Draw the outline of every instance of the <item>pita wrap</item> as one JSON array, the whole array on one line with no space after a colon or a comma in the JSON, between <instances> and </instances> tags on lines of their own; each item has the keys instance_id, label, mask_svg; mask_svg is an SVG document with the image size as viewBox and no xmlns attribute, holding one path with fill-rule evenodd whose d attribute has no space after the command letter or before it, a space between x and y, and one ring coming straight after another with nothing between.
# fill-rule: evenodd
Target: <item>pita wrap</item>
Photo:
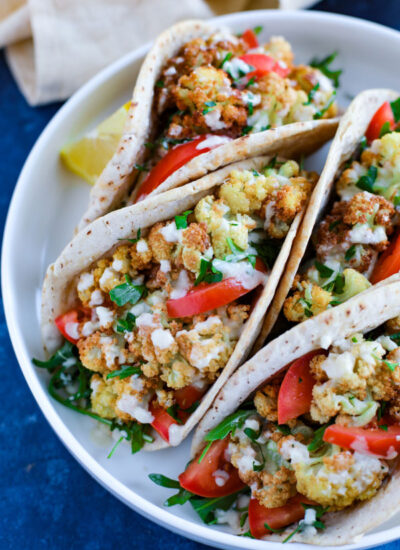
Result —
<instances>
[{"instance_id":1,"label":"pita wrap","mask_svg":"<svg viewBox=\"0 0 400 550\"><path fill-rule=\"evenodd\" d=\"M313 350L321 348L328 349L330 345L358 332L364 333L376 328L388 320L400 314L400 275L396 274L366 291L352 298L347 302L295 326L269 343L238 369L224 386L215 400L212 407L202 419L194 435L192 446L192 456L196 455L204 446L204 438L208 432L234 411L260 387L296 359ZM326 528L316 534L298 533L291 540L323 546L348 544L356 541L367 531L376 527L394 515L400 508L400 471L396 465L392 465L392 471L383 483L375 496L371 499L337 512L326 513L323 518ZM293 529L289 529L281 535L269 535L267 541L282 541Z\"/></svg>"},{"instance_id":2,"label":"pita wrap","mask_svg":"<svg viewBox=\"0 0 400 550\"><path fill-rule=\"evenodd\" d=\"M373 89L362 92L354 99L341 119L336 135L331 145L323 171L310 199L307 211L303 219L301 229L296 236L291 254L273 301L269 309L262 328L255 345L255 351L259 350L266 340L278 317L284 302L292 286L294 278L300 266L315 226L323 214L334 188L335 180L343 168L344 164L348 161L357 149L376 110L386 101L393 101L400 96L397 92L385 89Z\"/></svg>"},{"instance_id":3,"label":"pita wrap","mask_svg":"<svg viewBox=\"0 0 400 550\"><path fill-rule=\"evenodd\" d=\"M136 234L138 230L144 231L157 222L167 220L191 208L198 203L200 199L213 192L224 180L233 169L259 170L268 163L271 157L257 157L225 167L181 188L168 191L156 197L151 197L140 203L113 212L96 220L76 235L63 251L57 260L48 268L43 287L42 300L42 333L46 351L52 354L60 345L63 338L53 322L58 316L77 306L76 288L78 276L94 262L110 254L119 240L127 239ZM293 221L262 292L245 325L234 350L224 369L203 398L200 405L183 426L177 426L171 444L178 445L198 422L226 381L248 354L260 329L266 311L272 299L290 252L292 244L299 227L303 212L299 212ZM159 438L156 442L145 446L149 450L155 450L168 445Z\"/></svg>"},{"instance_id":4,"label":"pita wrap","mask_svg":"<svg viewBox=\"0 0 400 550\"><path fill-rule=\"evenodd\" d=\"M135 183L139 174L134 165L143 165L149 153L144 144L154 139L154 129L157 116L153 111L154 90L163 67L170 58L176 55L183 45L194 38L208 36L220 29L206 22L193 20L178 23L161 34L145 58L137 79L124 131L116 152L103 171L91 191L88 207L79 224L79 230L95 219L121 206L133 191L131 202L135 197ZM311 153L332 137L337 127L338 119L323 119L304 122L299 122L241 137L194 158L171 175L153 192L156 194L183 185L232 162L260 155L273 154L279 151L285 151L285 156L292 158L298 155Z\"/></svg>"}]
</instances>

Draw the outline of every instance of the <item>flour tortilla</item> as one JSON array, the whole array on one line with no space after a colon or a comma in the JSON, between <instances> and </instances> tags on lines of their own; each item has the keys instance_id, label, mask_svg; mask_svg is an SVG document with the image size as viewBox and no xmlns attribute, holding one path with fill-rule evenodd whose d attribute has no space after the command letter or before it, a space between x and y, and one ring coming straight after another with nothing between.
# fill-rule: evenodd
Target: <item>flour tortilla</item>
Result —
<instances>
[{"instance_id":1,"label":"flour tortilla","mask_svg":"<svg viewBox=\"0 0 400 550\"><path fill-rule=\"evenodd\" d=\"M297 325L269 343L235 372L221 390L210 409L202 419L195 432L192 444L192 456L196 455L205 445L204 438L208 432L234 411L260 387L296 359L313 350L321 348L327 349L331 344L356 332L366 332L380 326L386 321L400 314L400 274L396 274L344 303L324 312ZM296 535L292 540L324 546L348 544L357 540L367 531L386 521L400 509L400 472L396 468L391 476L373 499L357 505L348 510L327 514L324 519L327 528L315 535L308 536L306 532ZM283 540L289 532L280 536L269 536L267 540Z\"/></svg>"},{"instance_id":2,"label":"flour tortilla","mask_svg":"<svg viewBox=\"0 0 400 550\"><path fill-rule=\"evenodd\" d=\"M395 100L399 97L399 93L391 90L383 89L371 89L363 92L356 96L341 119L338 129L329 151L326 162L318 183L314 189L305 215L303 219L301 229L296 237L288 263L270 308L265 319L263 327L256 341L254 351L258 351L264 343L276 321L286 298L292 286L294 278L300 266L301 261L304 255L314 227L324 211L330 196L334 189L335 180L342 170L345 163L357 149L373 115L382 103Z\"/></svg>"},{"instance_id":3,"label":"flour tortilla","mask_svg":"<svg viewBox=\"0 0 400 550\"><path fill-rule=\"evenodd\" d=\"M48 268L43 287L42 298L42 334L46 351L51 354L62 344L62 338L54 323L56 317L74 307L77 302L76 287L78 275L95 261L111 252L121 239L131 238L139 229L144 230L159 221L170 219L197 204L201 198L213 192L215 187L221 184L233 169L253 169L260 170L270 161L272 157L258 157L230 165L181 188L168 191L156 197L151 197L138 204L115 211L95 221L75 236L63 251L57 260ZM202 417L225 382L247 356L261 327L265 313L272 299L290 252L294 238L299 228L303 211L295 218L287 235L265 286L246 323L235 349L223 371L202 400L200 405L183 426L176 426L171 445L178 445ZM154 444L146 444L147 450L155 450L169 445L159 438Z\"/></svg>"},{"instance_id":4,"label":"flour tortilla","mask_svg":"<svg viewBox=\"0 0 400 550\"><path fill-rule=\"evenodd\" d=\"M128 198L138 174L134 164L144 164L146 153L145 143L154 138L154 115L152 111L154 88L163 67L168 60L175 55L185 43L197 37L207 36L219 29L204 21L190 20L172 26L161 34L145 58L137 79L124 131L116 152L103 171L91 191L88 207L78 226L78 230L83 229L87 224L121 206L122 202ZM210 172L233 162L260 155L273 154L279 151L285 151L285 155L288 159L301 154L308 154L319 148L322 144L333 136L338 124L338 119L312 121L296 123L239 138L197 157L178 170L167 179L152 193L157 194L199 178ZM132 199L136 196L134 189Z\"/></svg>"}]
</instances>

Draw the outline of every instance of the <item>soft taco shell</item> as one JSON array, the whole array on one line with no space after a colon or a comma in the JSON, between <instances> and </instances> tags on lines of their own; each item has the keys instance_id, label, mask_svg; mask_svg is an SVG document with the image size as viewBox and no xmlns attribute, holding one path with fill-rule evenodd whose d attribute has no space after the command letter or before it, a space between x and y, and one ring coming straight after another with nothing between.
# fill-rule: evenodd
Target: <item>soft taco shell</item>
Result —
<instances>
[{"instance_id":1,"label":"soft taco shell","mask_svg":"<svg viewBox=\"0 0 400 550\"><path fill-rule=\"evenodd\" d=\"M272 303L269 309L262 328L255 345L255 351L260 350L276 321L286 298L292 286L294 278L298 270L315 226L324 211L330 196L334 189L335 180L343 168L346 161L353 155L366 131L372 117L382 103L395 100L400 95L396 91L384 89L371 89L363 92L356 96L341 119L338 129L329 151L325 165L318 182L311 196L308 207L303 219L301 229L296 237L288 263Z\"/></svg>"},{"instance_id":2,"label":"soft taco shell","mask_svg":"<svg viewBox=\"0 0 400 550\"><path fill-rule=\"evenodd\" d=\"M130 238L139 229L143 230L159 221L167 220L194 206L203 197L210 193L234 169L261 169L272 157L259 157L230 165L185 186L179 189L171 190L156 197L151 197L138 204L115 211L95 221L76 235L63 251L59 257L48 269L44 282L42 296L42 334L46 351L52 353L61 345L62 338L54 323L56 317L72 308L76 303L76 281L80 273L91 264L111 251L119 239ZM204 397L200 405L185 424L176 428L176 439L170 443L177 446L197 423L211 404L218 392L226 381L248 354L260 329L266 311L272 299L290 252L294 238L298 230L303 212L295 218L287 235L265 286L246 324L233 353L223 371ZM153 444L145 444L148 450L169 446L160 438Z\"/></svg>"},{"instance_id":3,"label":"soft taco shell","mask_svg":"<svg viewBox=\"0 0 400 550\"><path fill-rule=\"evenodd\" d=\"M327 349L335 340L341 339L359 331L365 332L379 326L389 319L400 314L400 274L396 274L344 303L324 312L297 325L269 343L238 369L220 391L211 408L203 418L196 430L192 444L192 457L204 446L204 438L207 433L235 410L252 394L269 379L296 359L313 350L321 348ZM306 532L294 536L292 540L324 546L347 544L355 541L367 531L381 524L400 510L400 471L396 468L375 497L346 510L327 514L324 519L327 528L313 536L307 536ZM279 536L271 535L267 540L282 540L290 531Z\"/></svg>"},{"instance_id":4,"label":"soft taco shell","mask_svg":"<svg viewBox=\"0 0 400 550\"><path fill-rule=\"evenodd\" d=\"M218 30L216 26L202 21L190 20L172 26L161 34L145 58L137 79L123 135L116 151L91 190L88 207L78 226L78 231L99 217L121 206L122 201L127 199L138 173L134 165L144 163L146 151L144 144L152 139L154 116L152 109L155 84L163 67L168 59L174 56L185 43L195 38L210 34ZM233 162L260 155L273 154L279 151L285 151L285 156L292 157L302 154L308 154L315 150L332 137L337 127L338 119L325 119L312 121L295 123L262 132L241 137L195 158L166 179L153 193L157 194L199 178L210 172Z\"/></svg>"}]
</instances>

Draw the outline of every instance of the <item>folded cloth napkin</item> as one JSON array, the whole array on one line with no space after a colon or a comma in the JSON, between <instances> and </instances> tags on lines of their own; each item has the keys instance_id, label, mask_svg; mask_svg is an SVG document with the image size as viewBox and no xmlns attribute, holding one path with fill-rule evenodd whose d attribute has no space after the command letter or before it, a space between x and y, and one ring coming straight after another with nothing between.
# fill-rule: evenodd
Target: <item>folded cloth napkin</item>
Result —
<instances>
[{"instance_id":1,"label":"folded cloth napkin","mask_svg":"<svg viewBox=\"0 0 400 550\"><path fill-rule=\"evenodd\" d=\"M124 54L151 40L165 28L180 20L191 18L204 18L219 14L250 9L275 8L292 9L306 7L316 2L311 0L131 0L0 0L0 47L7 46L6 57L12 72L21 90L30 105L37 105L67 98L92 76L102 68Z\"/></svg>"}]
</instances>

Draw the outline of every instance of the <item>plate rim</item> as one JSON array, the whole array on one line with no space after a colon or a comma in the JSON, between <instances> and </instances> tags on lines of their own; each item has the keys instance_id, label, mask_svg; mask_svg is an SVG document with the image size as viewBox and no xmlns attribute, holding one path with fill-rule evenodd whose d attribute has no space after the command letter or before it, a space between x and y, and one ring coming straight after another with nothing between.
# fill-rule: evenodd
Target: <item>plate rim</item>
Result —
<instances>
[{"instance_id":1,"label":"plate rim","mask_svg":"<svg viewBox=\"0 0 400 550\"><path fill-rule=\"evenodd\" d=\"M233 548L266 549L281 548L281 543L277 542L247 539L179 517L144 498L118 480L94 459L80 442L75 437L57 412L49 396L39 382L25 347L24 336L20 328L12 299L12 293L7 290L13 287L9 259L12 254L11 243L15 225L18 221L18 205L23 199L24 188L29 184L29 172L34 167L42 146L48 136L58 125L79 103L114 76L148 52L151 42L144 45L128 53L105 68L92 78L70 97L50 120L37 139L24 163L12 195L6 219L2 245L2 267L1 280L5 318L13 348L20 368L37 404L57 436L82 467L110 493L140 514L170 530L188 538L209 545L216 545L221 548ZM362 27L384 35L390 35L400 42L400 32L380 24L350 16L315 10L311 11L287 10L254 10L247 12L239 12L212 18L210 22L234 25L254 16L289 19L296 18L296 23L301 23L300 19L330 19L348 27ZM400 537L400 525L377 533L367 534L358 543L342 546L343 549L367 548L379 544L387 543ZM312 546L295 543L290 546L295 550L305 549Z\"/></svg>"}]
</instances>

